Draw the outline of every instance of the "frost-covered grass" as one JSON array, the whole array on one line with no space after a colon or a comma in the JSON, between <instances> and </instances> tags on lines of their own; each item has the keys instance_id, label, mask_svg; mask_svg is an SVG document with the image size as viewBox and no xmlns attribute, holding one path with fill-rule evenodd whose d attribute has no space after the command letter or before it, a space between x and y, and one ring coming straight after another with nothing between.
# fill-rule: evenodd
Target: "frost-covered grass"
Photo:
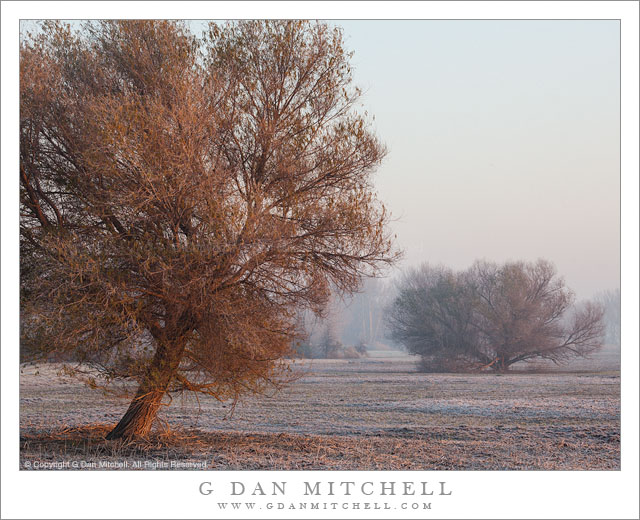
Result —
<instances>
[{"instance_id":1,"label":"frost-covered grass","mask_svg":"<svg viewBox=\"0 0 640 520\"><path fill-rule=\"evenodd\" d=\"M575 373L570 365L548 373L472 374L422 374L415 371L415 359L397 355L392 358L299 362L295 365L306 374L284 390L272 396L252 396L239 403L231 416L229 403L221 403L209 398L177 398L161 412L161 425L150 439L132 444L106 442L103 436L125 411L128 402L89 389L72 379L56 376L57 366L26 367L21 376L21 422L22 468L26 462L72 460L174 460L204 462L208 468L231 469L619 469L620 377L610 357L582 364Z\"/></svg>"}]
</instances>

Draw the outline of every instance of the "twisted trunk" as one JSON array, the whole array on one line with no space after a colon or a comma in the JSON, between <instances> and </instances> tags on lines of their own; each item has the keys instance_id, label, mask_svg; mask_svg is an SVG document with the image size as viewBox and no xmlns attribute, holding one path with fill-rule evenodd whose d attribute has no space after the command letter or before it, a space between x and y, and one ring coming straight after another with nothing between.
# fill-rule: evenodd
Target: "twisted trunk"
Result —
<instances>
[{"instance_id":1,"label":"twisted trunk","mask_svg":"<svg viewBox=\"0 0 640 520\"><path fill-rule=\"evenodd\" d=\"M131 439L148 435L161 405L162 399L166 390L161 390L145 391L143 382L138 390L127 411L116 426L106 437L107 440L122 439Z\"/></svg>"},{"instance_id":2,"label":"twisted trunk","mask_svg":"<svg viewBox=\"0 0 640 520\"><path fill-rule=\"evenodd\" d=\"M169 340L163 332L162 337L158 338L158 346L151 364L134 397L127 411L113 430L106 436L106 440L122 439L131 439L148 435L162 403L163 398L178 368L183 355L186 344L183 334L174 335L174 340Z\"/></svg>"}]
</instances>

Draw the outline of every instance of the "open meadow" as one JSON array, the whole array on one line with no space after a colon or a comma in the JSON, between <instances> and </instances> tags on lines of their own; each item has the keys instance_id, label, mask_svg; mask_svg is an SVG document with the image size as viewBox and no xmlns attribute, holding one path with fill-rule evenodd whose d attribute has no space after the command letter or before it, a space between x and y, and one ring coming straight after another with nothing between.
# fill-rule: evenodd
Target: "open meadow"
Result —
<instances>
[{"instance_id":1,"label":"open meadow","mask_svg":"<svg viewBox=\"0 0 640 520\"><path fill-rule=\"evenodd\" d=\"M130 443L103 439L127 408L128 402L90 389L75 380L57 375L61 365L24 366L21 375L21 467L25 469L51 468L128 469L202 468L235 470L296 469L369 470L533 470L615 470L620 468L620 375L616 357L607 352L565 368L540 367L506 374L422 374L415 371L415 358L375 351L370 357L356 360L319 360L295 362L296 370L305 374L274 396L254 396L239 403L231 415L231 405L208 398L177 398L161 412L161 424L147 440Z\"/></svg>"}]
</instances>

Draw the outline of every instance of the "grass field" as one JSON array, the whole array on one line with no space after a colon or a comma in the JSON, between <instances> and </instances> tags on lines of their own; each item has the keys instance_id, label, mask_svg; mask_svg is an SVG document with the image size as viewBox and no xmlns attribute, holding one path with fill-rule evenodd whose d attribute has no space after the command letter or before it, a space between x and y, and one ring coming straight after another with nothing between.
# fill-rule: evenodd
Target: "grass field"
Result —
<instances>
[{"instance_id":1,"label":"grass field","mask_svg":"<svg viewBox=\"0 0 640 520\"><path fill-rule=\"evenodd\" d=\"M129 402L91 390L72 379L56 376L59 366L23 367L20 381L21 439L21 467L25 469L51 468L124 469L171 469L171 462L182 464L177 469L196 468L239 470L275 469L390 470L398 469L513 470L615 470L620 468L620 378L618 356L606 351L594 359L555 369L549 366L506 374L420 374L415 371L415 359L402 355L351 360L317 360L295 364L305 375L275 395L246 398L230 416L230 405L207 398L177 398L161 412L162 422L149 439L132 443L104 440L104 436L123 414Z\"/></svg>"}]
</instances>

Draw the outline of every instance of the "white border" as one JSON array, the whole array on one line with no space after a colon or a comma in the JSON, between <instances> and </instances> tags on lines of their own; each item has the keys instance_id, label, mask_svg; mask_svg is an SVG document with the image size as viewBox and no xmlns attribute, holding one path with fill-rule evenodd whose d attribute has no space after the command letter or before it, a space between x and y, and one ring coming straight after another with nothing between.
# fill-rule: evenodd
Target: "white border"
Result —
<instances>
[{"instance_id":1,"label":"white border","mask_svg":"<svg viewBox=\"0 0 640 520\"><path fill-rule=\"evenodd\" d=\"M216 499L199 495L196 489L203 480L211 481L218 489L230 480L261 481L332 480L447 481L455 495L434 498L431 512L420 512L413 517L464 518L638 518L638 102L638 2L478 2L239 2L2 2L2 390L2 518L214 518L222 513L212 506ZM309 472L237 472L145 473L18 472L18 314L17 181L18 161L18 19L23 18L117 18L173 18L192 19L261 18L321 18L325 19L370 18L605 18L622 20L622 290L623 304L622 345L622 470L618 472ZM313 515L308 517L389 518L389 511L328 511ZM260 510L261 518L293 518L301 516L299 511ZM244 511L234 517L247 516Z\"/></svg>"}]
</instances>

